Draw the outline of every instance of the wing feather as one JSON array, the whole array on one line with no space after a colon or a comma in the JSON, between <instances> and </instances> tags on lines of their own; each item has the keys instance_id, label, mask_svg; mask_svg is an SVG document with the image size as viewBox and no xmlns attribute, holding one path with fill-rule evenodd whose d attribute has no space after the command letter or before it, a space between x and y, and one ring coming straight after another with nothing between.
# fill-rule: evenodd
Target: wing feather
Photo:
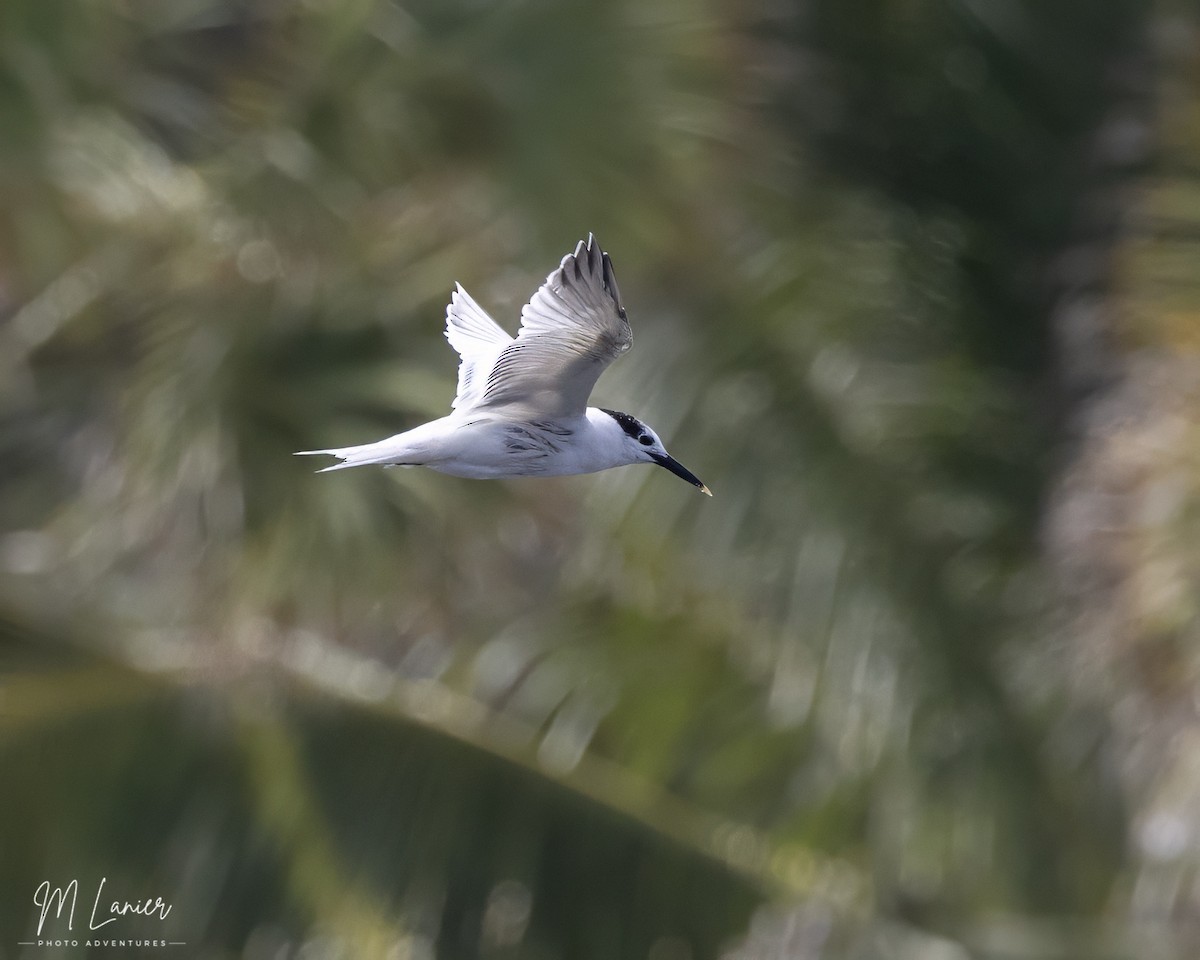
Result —
<instances>
[{"instance_id":1,"label":"wing feather","mask_svg":"<svg viewBox=\"0 0 1200 960\"><path fill-rule=\"evenodd\" d=\"M457 282L447 312L445 335L450 344L460 355L457 391L451 407L470 408L482 398L490 373L498 357L513 340L473 299Z\"/></svg>"},{"instance_id":2,"label":"wing feather","mask_svg":"<svg viewBox=\"0 0 1200 960\"><path fill-rule=\"evenodd\" d=\"M550 275L522 311L521 326L516 339L505 345L491 368L479 406L519 417L563 418L582 415L597 379L612 361L631 346L632 335L616 283L611 261L591 234Z\"/></svg>"}]
</instances>

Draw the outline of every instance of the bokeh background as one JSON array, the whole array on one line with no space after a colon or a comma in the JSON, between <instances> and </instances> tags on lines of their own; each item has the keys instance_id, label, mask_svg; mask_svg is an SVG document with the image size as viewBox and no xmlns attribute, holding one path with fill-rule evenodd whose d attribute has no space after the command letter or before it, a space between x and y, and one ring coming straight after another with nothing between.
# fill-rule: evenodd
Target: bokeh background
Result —
<instances>
[{"instance_id":1,"label":"bokeh background","mask_svg":"<svg viewBox=\"0 0 1200 960\"><path fill-rule=\"evenodd\" d=\"M164 953L36 946L35 886L80 881L79 931L99 877L112 897L165 897L169 919L125 918L122 934L182 941L167 956L479 960L1190 960L1200 953L1200 13L1187 0L413 0L4 0L0 7L0 958ZM711 501L663 471L630 467L589 478L481 483L411 469L316 475L292 450L371 441L447 411L457 362L441 336L445 302L457 280L510 329L532 289L588 230L612 253L638 345L598 385L597 403L643 415L716 494Z\"/></svg>"}]
</instances>

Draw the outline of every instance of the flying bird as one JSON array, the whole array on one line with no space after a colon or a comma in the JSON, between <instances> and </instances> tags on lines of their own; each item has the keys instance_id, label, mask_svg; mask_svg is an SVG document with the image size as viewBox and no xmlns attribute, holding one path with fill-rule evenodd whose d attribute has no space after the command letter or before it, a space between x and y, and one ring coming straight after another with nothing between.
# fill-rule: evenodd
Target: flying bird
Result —
<instances>
[{"instance_id":1,"label":"flying bird","mask_svg":"<svg viewBox=\"0 0 1200 960\"><path fill-rule=\"evenodd\" d=\"M296 455L331 455L341 461L318 472L372 464L425 467L454 476L483 479L520 476L553 476L583 474L636 463L658 464L712 496L707 486L668 453L658 435L646 423L631 414L586 406L594 385L611 362L630 348L633 338L608 255L591 235L566 256L522 309L519 334L513 339L457 283L447 308L445 336L460 356L457 391L447 416L377 442L357 446L300 452Z\"/></svg>"}]
</instances>

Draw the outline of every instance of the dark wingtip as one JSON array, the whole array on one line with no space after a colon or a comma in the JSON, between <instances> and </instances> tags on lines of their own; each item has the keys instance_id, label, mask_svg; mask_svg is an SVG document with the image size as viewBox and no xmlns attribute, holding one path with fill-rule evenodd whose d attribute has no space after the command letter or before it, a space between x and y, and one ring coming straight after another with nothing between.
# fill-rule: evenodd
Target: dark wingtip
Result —
<instances>
[{"instance_id":1,"label":"dark wingtip","mask_svg":"<svg viewBox=\"0 0 1200 960\"><path fill-rule=\"evenodd\" d=\"M560 264L560 268L565 275L572 262L577 265L580 259L584 256L586 249L585 241L578 241L575 251L564 256Z\"/></svg>"},{"instance_id":2,"label":"dark wingtip","mask_svg":"<svg viewBox=\"0 0 1200 960\"><path fill-rule=\"evenodd\" d=\"M593 232L589 231L586 241L579 241L574 253L564 257L561 266L563 282L570 283L569 273L573 271L576 279L583 280L583 263L586 257L587 270L593 274L599 274L604 288L616 305L620 317L627 322L627 316L615 278L615 271L609 254L602 249Z\"/></svg>"},{"instance_id":3,"label":"dark wingtip","mask_svg":"<svg viewBox=\"0 0 1200 960\"><path fill-rule=\"evenodd\" d=\"M618 312L622 319L627 319L626 314L615 278L615 273L610 256L603 252L602 257L604 285L618 308Z\"/></svg>"}]
</instances>

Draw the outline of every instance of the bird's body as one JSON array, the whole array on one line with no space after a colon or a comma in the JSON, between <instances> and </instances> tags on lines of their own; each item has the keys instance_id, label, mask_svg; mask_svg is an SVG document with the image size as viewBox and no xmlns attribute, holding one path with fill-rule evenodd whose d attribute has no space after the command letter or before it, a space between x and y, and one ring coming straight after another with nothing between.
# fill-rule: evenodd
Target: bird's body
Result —
<instances>
[{"instance_id":1,"label":"bird's body","mask_svg":"<svg viewBox=\"0 0 1200 960\"><path fill-rule=\"evenodd\" d=\"M371 464L425 467L454 476L481 479L521 476L556 476L589 473L632 463L655 462L708 493L707 487L668 454L656 434L640 420L628 414L585 406L593 386L609 363L632 345L632 337L608 256L591 236L566 257L523 309L520 333L514 340L457 285L447 311L446 337L461 356L457 393L449 415L372 444L302 452L298 455L327 454L341 460L324 471Z\"/></svg>"},{"instance_id":2,"label":"bird's body","mask_svg":"<svg viewBox=\"0 0 1200 960\"><path fill-rule=\"evenodd\" d=\"M409 466L418 465L455 476L477 479L492 479L510 476L557 476L587 473L605 469L617 455L623 433L612 418L596 408L587 408L585 417L535 421L517 421L492 415L465 418L455 413L375 443L316 452L327 453L343 459L325 471L369 464Z\"/></svg>"}]
</instances>

